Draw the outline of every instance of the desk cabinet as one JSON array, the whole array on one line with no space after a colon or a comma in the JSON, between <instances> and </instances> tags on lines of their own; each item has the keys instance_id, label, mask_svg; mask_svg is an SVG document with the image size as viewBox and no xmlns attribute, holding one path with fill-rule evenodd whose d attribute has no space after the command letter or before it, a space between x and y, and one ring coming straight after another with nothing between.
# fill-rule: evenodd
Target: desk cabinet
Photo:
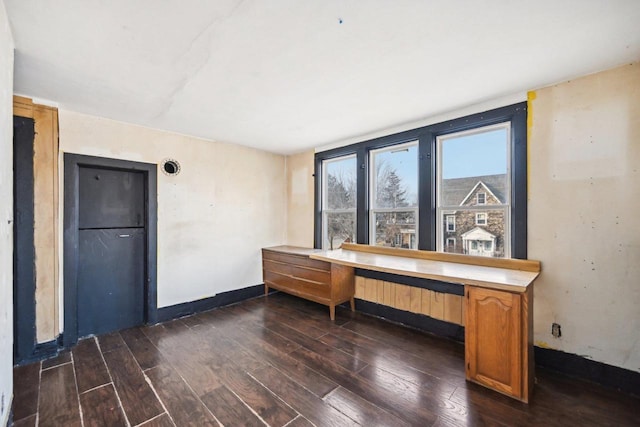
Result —
<instances>
[{"instance_id":1,"label":"desk cabinet","mask_svg":"<svg viewBox=\"0 0 640 427\"><path fill-rule=\"evenodd\" d=\"M486 386L527 403L533 381L531 377L533 370L529 363L533 363L532 328L532 314L528 307L531 290L523 293L515 293L472 286L466 286L466 324L465 333L466 375L467 379Z\"/></svg>"},{"instance_id":2,"label":"desk cabinet","mask_svg":"<svg viewBox=\"0 0 640 427\"><path fill-rule=\"evenodd\" d=\"M483 257L344 243L339 250L313 253L309 255L312 259L355 268L465 285L465 292L462 309L465 314L465 364L467 380L473 381L525 402L529 401L534 381L533 326L533 282L541 272L540 261ZM412 305L401 304L397 308L412 311ZM369 299L380 301L379 297ZM434 314L432 306L429 313ZM384 292L382 299L384 305Z\"/></svg>"},{"instance_id":3,"label":"desk cabinet","mask_svg":"<svg viewBox=\"0 0 640 427\"><path fill-rule=\"evenodd\" d=\"M281 291L329 306L331 320L335 320L335 306L349 300L353 311L354 309L354 268L309 258L309 255L319 250L285 246L275 247L262 249L263 261L263 277L265 288L265 294L269 293L269 288L277 289Z\"/></svg>"}]
</instances>

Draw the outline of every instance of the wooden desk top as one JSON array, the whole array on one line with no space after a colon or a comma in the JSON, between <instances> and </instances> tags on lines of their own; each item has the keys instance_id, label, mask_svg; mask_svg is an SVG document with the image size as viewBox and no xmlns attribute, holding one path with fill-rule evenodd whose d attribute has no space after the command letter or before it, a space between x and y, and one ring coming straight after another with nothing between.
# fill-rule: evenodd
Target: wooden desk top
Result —
<instances>
[{"instance_id":1,"label":"wooden desk top","mask_svg":"<svg viewBox=\"0 0 640 427\"><path fill-rule=\"evenodd\" d=\"M309 254L310 258L348 266L382 272L462 284L521 293L526 291L539 274L539 271L525 271L506 268L474 265L436 260L421 259L401 256L358 251L354 250L338 249L339 250L316 252Z\"/></svg>"},{"instance_id":2,"label":"wooden desk top","mask_svg":"<svg viewBox=\"0 0 640 427\"><path fill-rule=\"evenodd\" d=\"M264 250L266 250L283 253L290 254L306 256L313 254L321 253L322 251L321 249L305 248L296 246L284 245L279 246L265 247Z\"/></svg>"}]
</instances>

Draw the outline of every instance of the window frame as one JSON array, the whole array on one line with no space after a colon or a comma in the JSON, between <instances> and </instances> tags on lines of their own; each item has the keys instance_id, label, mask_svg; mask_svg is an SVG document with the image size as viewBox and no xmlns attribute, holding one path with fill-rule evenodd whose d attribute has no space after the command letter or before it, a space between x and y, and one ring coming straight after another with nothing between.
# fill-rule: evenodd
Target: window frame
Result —
<instances>
[{"instance_id":1,"label":"window frame","mask_svg":"<svg viewBox=\"0 0 640 427\"><path fill-rule=\"evenodd\" d=\"M475 219L475 225L482 226L486 226L487 224L487 213L485 212L476 212ZM480 216L483 216L484 218L483 222L481 224L480 220Z\"/></svg>"},{"instance_id":2,"label":"window frame","mask_svg":"<svg viewBox=\"0 0 640 427\"><path fill-rule=\"evenodd\" d=\"M487 204L486 201L486 192L480 192L476 193L476 205L480 205L482 206ZM480 195L484 196L483 197L483 201L481 203L480 200Z\"/></svg>"},{"instance_id":3,"label":"window frame","mask_svg":"<svg viewBox=\"0 0 640 427\"><path fill-rule=\"evenodd\" d=\"M456 216L455 214L445 214L445 219L446 231L447 233L451 233L456 231L456 226L455 222ZM454 218L452 222L449 221L450 218ZM452 225L452 229L450 229L449 225Z\"/></svg>"},{"instance_id":4,"label":"window frame","mask_svg":"<svg viewBox=\"0 0 640 427\"><path fill-rule=\"evenodd\" d=\"M402 144L418 140L418 208L417 229L418 249L435 251L437 247L436 229L441 224L436 216L436 140L438 136L479 128L511 121L510 148L511 180L510 185L510 206L507 213L510 219L510 236L511 258L527 259L527 101L491 110L368 140L346 146L315 153L314 246L320 249L322 242L322 215L321 211L322 171L322 161L328 159L355 153L357 160L356 229L356 243L369 244L369 152L375 149Z\"/></svg>"},{"instance_id":5,"label":"window frame","mask_svg":"<svg viewBox=\"0 0 640 427\"><path fill-rule=\"evenodd\" d=\"M456 249L456 238L452 237L447 237L446 239L446 243L445 243L447 247L452 246L453 246L454 250ZM454 243L452 244L448 243L451 241Z\"/></svg>"},{"instance_id":6,"label":"window frame","mask_svg":"<svg viewBox=\"0 0 640 427\"><path fill-rule=\"evenodd\" d=\"M500 204L490 205L486 205L486 191L478 191L473 199L473 205L457 206L449 206L441 205L441 195L436 189L436 214L437 218L452 210L457 210L465 212L475 212L474 221L475 226L488 227L489 212L502 212L504 216L504 236L510 236L511 232L511 216L507 214L510 209L511 193L511 181L506 183L505 194L505 199ZM445 135L441 135L436 138L437 165L441 164L443 160L443 146L448 139L471 136L502 129L506 130L506 136L510 142L512 130L512 126L511 122L505 121L505 122L482 126L458 132L450 132ZM436 231L436 251L444 252L445 246L444 239L447 233L438 228ZM511 159L511 143L506 148L506 175L510 177L512 172ZM505 257L511 256L511 239L504 239L503 248ZM438 169L436 187L441 183L443 179L442 175L443 171ZM484 194L484 204L478 204L478 195ZM468 199L478 187L474 186L467 196ZM481 216L485 218L481 223L480 219Z\"/></svg>"}]
</instances>

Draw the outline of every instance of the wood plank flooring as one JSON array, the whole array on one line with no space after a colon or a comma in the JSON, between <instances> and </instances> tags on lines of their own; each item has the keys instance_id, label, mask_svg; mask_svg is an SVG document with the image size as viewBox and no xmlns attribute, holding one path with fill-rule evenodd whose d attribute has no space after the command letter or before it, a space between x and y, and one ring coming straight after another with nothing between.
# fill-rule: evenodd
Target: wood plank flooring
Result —
<instances>
[{"instance_id":1,"label":"wood plank flooring","mask_svg":"<svg viewBox=\"0 0 640 427\"><path fill-rule=\"evenodd\" d=\"M538 369L536 386L530 406L465 381L463 345L339 308L335 322L330 321L326 307L283 294L273 294L266 298L260 298L153 326L146 326L82 340L72 349L52 359L14 369L14 426L289 426L554 426L640 426L640 399Z\"/></svg>"}]
</instances>

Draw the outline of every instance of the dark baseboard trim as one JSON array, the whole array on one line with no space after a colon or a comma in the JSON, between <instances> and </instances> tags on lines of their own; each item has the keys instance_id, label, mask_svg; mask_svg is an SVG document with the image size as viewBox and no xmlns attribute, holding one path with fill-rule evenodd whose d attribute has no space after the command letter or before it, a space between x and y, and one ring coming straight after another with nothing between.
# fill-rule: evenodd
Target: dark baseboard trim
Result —
<instances>
[{"instance_id":1,"label":"dark baseboard trim","mask_svg":"<svg viewBox=\"0 0 640 427\"><path fill-rule=\"evenodd\" d=\"M626 369L587 359L578 355L557 350L538 347L534 347L535 361L537 365L552 370L570 377L581 379L595 383L627 393L640 396L640 372L631 371Z\"/></svg>"},{"instance_id":2,"label":"dark baseboard trim","mask_svg":"<svg viewBox=\"0 0 640 427\"><path fill-rule=\"evenodd\" d=\"M157 313L157 322L162 322L178 318L224 306L240 302L249 299L264 295L264 285L262 284L236 290L220 293L212 297L165 307L158 308ZM270 290L271 294L275 290Z\"/></svg>"},{"instance_id":3,"label":"dark baseboard trim","mask_svg":"<svg viewBox=\"0 0 640 427\"><path fill-rule=\"evenodd\" d=\"M464 296L464 285L439 281L435 280L408 276L370 270L355 268L355 275L367 278L397 283L410 286L432 290L438 292Z\"/></svg>"},{"instance_id":4,"label":"dark baseboard trim","mask_svg":"<svg viewBox=\"0 0 640 427\"><path fill-rule=\"evenodd\" d=\"M33 349L30 355L26 356L19 360L14 361L14 365L19 366L28 364L50 358L56 356L63 347L63 334L61 334L54 340L36 344Z\"/></svg>"},{"instance_id":5,"label":"dark baseboard trim","mask_svg":"<svg viewBox=\"0 0 640 427\"><path fill-rule=\"evenodd\" d=\"M464 342L464 327L459 325L439 320L423 315L409 312L397 309L387 306L357 299L355 301L357 311L379 317L424 331L461 342Z\"/></svg>"}]
</instances>

